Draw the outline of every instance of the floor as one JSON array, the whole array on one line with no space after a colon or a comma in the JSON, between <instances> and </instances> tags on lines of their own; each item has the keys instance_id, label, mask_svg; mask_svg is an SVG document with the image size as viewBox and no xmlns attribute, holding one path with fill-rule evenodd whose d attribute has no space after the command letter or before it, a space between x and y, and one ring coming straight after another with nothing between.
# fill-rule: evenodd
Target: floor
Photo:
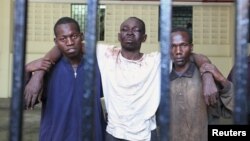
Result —
<instances>
[{"instance_id":1,"label":"floor","mask_svg":"<svg viewBox=\"0 0 250 141\"><path fill-rule=\"evenodd\" d=\"M33 110L25 110L23 115L23 126L22 141L38 141L39 124L40 120L41 105L37 105ZM0 141L6 141L10 140L8 139L9 133L8 135L9 129L9 122L10 104L10 99L6 99L0 98ZM222 120L221 124L229 124L232 122L229 120Z\"/></svg>"},{"instance_id":2,"label":"floor","mask_svg":"<svg viewBox=\"0 0 250 141\"><path fill-rule=\"evenodd\" d=\"M25 110L23 114L23 124L22 141L38 141L39 124L40 120L40 112L41 108L39 104L34 110ZM0 98L0 140L3 141L7 141L9 140L8 135L9 137L9 124L10 106L10 99Z\"/></svg>"}]
</instances>

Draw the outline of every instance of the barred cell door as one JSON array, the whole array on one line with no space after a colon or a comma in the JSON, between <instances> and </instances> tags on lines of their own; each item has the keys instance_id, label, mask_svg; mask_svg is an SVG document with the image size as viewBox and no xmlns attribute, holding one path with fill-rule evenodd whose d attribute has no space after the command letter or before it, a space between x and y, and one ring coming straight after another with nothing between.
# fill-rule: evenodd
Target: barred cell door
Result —
<instances>
[{"instance_id":1,"label":"barred cell door","mask_svg":"<svg viewBox=\"0 0 250 141\"><path fill-rule=\"evenodd\" d=\"M15 0L14 25L14 56L13 63L14 67L12 89L11 112L9 141L21 141L22 137L23 100L24 80L24 69L26 45L27 5L27 0ZM246 86L247 78L247 49L248 25L248 0L239 0L235 1L236 9L236 34L235 38L236 42L235 47L235 60L236 67L235 76L235 105L234 120L235 124L247 124L247 84ZM96 59L95 59L97 35L96 33L97 29L92 27L97 27L97 14L98 0L88 0L88 9L86 33L85 32L87 50L86 51L85 62L86 62L84 67L86 72L85 76L87 81L84 84L85 90L83 99L84 99L83 110L89 112L84 112L83 117L86 127L83 134L83 141L92 141L94 137L94 127L91 121L93 118L94 87ZM171 22L172 0L160 0L160 35L161 57L161 99L158 118L160 129L160 141L168 141L170 136L169 132L169 121L170 123L169 108L169 65L170 59L169 55L170 39Z\"/></svg>"}]
</instances>

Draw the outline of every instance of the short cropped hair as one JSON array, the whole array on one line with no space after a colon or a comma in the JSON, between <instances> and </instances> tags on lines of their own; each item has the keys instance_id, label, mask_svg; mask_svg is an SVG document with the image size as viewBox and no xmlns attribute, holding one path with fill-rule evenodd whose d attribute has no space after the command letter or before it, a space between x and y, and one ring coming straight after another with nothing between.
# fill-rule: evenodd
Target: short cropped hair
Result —
<instances>
[{"instance_id":1,"label":"short cropped hair","mask_svg":"<svg viewBox=\"0 0 250 141\"><path fill-rule=\"evenodd\" d=\"M191 45L193 41L192 37L192 33L190 33L190 32L187 28L181 27L176 27L172 29L171 33L176 32L184 32L188 34L189 41L188 41Z\"/></svg>"},{"instance_id":2,"label":"short cropped hair","mask_svg":"<svg viewBox=\"0 0 250 141\"><path fill-rule=\"evenodd\" d=\"M54 34L56 37L56 29L58 25L71 23L75 24L78 32L82 32L80 31L80 27L77 21L74 19L70 17L63 17L61 18L55 23L54 28Z\"/></svg>"},{"instance_id":3,"label":"short cropped hair","mask_svg":"<svg viewBox=\"0 0 250 141\"><path fill-rule=\"evenodd\" d=\"M137 17L130 17L126 20L133 19L134 19L140 22L142 26L142 33L145 34L146 32L145 24L144 21Z\"/></svg>"}]
</instances>

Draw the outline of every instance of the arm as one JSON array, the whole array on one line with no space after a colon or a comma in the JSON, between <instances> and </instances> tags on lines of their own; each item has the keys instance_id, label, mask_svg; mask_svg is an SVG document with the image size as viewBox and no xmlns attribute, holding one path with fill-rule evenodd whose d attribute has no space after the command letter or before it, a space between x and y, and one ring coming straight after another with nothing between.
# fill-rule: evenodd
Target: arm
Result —
<instances>
[{"instance_id":1,"label":"arm","mask_svg":"<svg viewBox=\"0 0 250 141\"><path fill-rule=\"evenodd\" d=\"M53 47L45 56L45 57L29 63L26 67L26 72L30 72L35 71L28 82L25 87L24 93L25 97L25 105L27 109L33 108L38 98L38 97L42 90L43 85L43 81L46 69L48 71L52 66L54 61L55 63L61 56L61 54L58 48L57 47Z\"/></svg>"},{"instance_id":2,"label":"arm","mask_svg":"<svg viewBox=\"0 0 250 141\"><path fill-rule=\"evenodd\" d=\"M214 81L212 74L208 73L204 73L202 76L203 92L205 99L206 104L208 105L212 105L216 103L217 101L218 94L218 90ZM200 54L197 54L193 53L193 58L196 64L200 69L202 65L208 63L206 64L211 64L210 60L205 56Z\"/></svg>"},{"instance_id":3,"label":"arm","mask_svg":"<svg viewBox=\"0 0 250 141\"><path fill-rule=\"evenodd\" d=\"M219 89L219 102L214 106L211 107L216 110L213 111L217 111L218 114L214 114L216 115L220 115L224 117L228 118L232 116L233 106L233 91L234 93L233 84L223 76L221 72L217 69L215 65L209 64L204 64L200 69L201 73L204 73L208 72L212 74L214 78L218 85ZM215 112L214 112L212 113L217 113Z\"/></svg>"},{"instance_id":4,"label":"arm","mask_svg":"<svg viewBox=\"0 0 250 141\"><path fill-rule=\"evenodd\" d=\"M209 58L204 55L200 54L192 53L193 58L196 64L199 68L205 63L210 63L212 62L208 59Z\"/></svg>"},{"instance_id":5,"label":"arm","mask_svg":"<svg viewBox=\"0 0 250 141\"><path fill-rule=\"evenodd\" d=\"M41 70L48 71L49 71L49 70L54 62L50 61L50 59L48 58L41 58L36 60L35 60L25 65L25 84L27 84L27 83L30 79L31 76L33 72Z\"/></svg>"},{"instance_id":6,"label":"arm","mask_svg":"<svg viewBox=\"0 0 250 141\"><path fill-rule=\"evenodd\" d=\"M200 71L203 75L204 74L207 72L211 73L213 76L216 82L218 82L220 89L220 91L224 91L230 89L231 83L229 80L227 80L217 68L215 65L206 63L204 64L200 67Z\"/></svg>"},{"instance_id":7,"label":"arm","mask_svg":"<svg viewBox=\"0 0 250 141\"><path fill-rule=\"evenodd\" d=\"M25 84L28 84L26 83L30 80L31 74L31 73L27 67L27 64L25 67Z\"/></svg>"},{"instance_id":8,"label":"arm","mask_svg":"<svg viewBox=\"0 0 250 141\"><path fill-rule=\"evenodd\" d=\"M50 67L54 64L56 64L48 58L39 58L39 59L29 62L31 63L26 64L25 68L26 72L34 72L40 70L49 71Z\"/></svg>"},{"instance_id":9,"label":"arm","mask_svg":"<svg viewBox=\"0 0 250 141\"><path fill-rule=\"evenodd\" d=\"M47 53L46 54L44 58L48 58L53 62L57 62L61 56L62 55L59 49L55 46Z\"/></svg>"}]
</instances>

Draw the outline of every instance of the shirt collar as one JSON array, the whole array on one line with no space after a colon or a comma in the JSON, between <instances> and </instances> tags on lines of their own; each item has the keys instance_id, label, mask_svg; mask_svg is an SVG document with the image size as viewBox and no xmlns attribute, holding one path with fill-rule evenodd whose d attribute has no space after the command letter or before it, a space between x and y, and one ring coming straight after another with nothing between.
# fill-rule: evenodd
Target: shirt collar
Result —
<instances>
[{"instance_id":1,"label":"shirt collar","mask_svg":"<svg viewBox=\"0 0 250 141\"><path fill-rule=\"evenodd\" d=\"M172 81L177 78L182 77L186 77L191 78L193 75L195 71L196 66L195 65L193 62L191 62L189 68L181 75L179 75L175 72L174 67L172 70L170 74L170 81Z\"/></svg>"}]
</instances>

